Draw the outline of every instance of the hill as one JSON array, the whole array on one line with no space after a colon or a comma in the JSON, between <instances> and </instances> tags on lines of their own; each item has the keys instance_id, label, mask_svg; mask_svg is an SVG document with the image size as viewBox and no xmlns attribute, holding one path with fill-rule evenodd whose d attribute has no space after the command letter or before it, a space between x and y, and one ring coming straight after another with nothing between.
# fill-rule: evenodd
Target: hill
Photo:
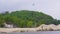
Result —
<instances>
[{"instance_id":1,"label":"hill","mask_svg":"<svg viewBox=\"0 0 60 34\"><path fill-rule=\"evenodd\" d=\"M1 25L3 25L3 23L12 23L14 25L18 27L22 27L23 28L23 27L26 28L26 27L37 27L37 26L40 26L41 24L56 24L57 25L57 24L60 24L59 22L60 22L60 20L53 19L50 15L45 14L41 12L37 12L37 11L21 10L21 11L15 11L10 13L8 11L4 13L0 14L0 25L2 28L3 26L1 26Z\"/></svg>"}]
</instances>

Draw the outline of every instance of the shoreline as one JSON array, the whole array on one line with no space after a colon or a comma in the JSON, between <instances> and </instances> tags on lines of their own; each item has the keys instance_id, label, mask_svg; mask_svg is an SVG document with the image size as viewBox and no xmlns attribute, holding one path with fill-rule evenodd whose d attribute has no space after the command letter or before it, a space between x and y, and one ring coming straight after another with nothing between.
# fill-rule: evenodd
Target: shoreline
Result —
<instances>
[{"instance_id":1,"label":"shoreline","mask_svg":"<svg viewBox=\"0 0 60 34\"><path fill-rule=\"evenodd\" d=\"M6 33L17 32L34 32L45 31L59 31L57 30L38 30L35 28L0 28L0 33Z\"/></svg>"},{"instance_id":2,"label":"shoreline","mask_svg":"<svg viewBox=\"0 0 60 34\"><path fill-rule=\"evenodd\" d=\"M57 25L57 26L53 24L47 25L43 24L38 27L34 28L0 28L0 32L5 33L17 32L33 32L44 31L60 31L60 25Z\"/></svg>"},{"instance_id":3,"label":"shoreline","mask_svg":"<svg viewBox=\"0 0 60 34\"><path fill-rule=\"evenodd\" d=\"M5 33L16 32L34 32L38 31L34 28L0 28L0 32L4 33L7 32Z\"/></svg>"}]
</instances>

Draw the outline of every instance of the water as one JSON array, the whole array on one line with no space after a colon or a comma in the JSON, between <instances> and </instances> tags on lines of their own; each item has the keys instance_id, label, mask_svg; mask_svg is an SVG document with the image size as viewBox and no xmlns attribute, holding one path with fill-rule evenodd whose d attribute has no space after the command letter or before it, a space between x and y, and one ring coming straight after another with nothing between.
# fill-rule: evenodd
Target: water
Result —
<instances>
[{"instance_id":1,"label":"water","mask_svg":"<svg viewBox=\"0 0 60 34\"><path fill-rule=\"evenodd\" d=\"M19 32L7 33L3 33L6 34L60 34L60 31L41 31L39 32Z\"/></svg>"}]
</instances>

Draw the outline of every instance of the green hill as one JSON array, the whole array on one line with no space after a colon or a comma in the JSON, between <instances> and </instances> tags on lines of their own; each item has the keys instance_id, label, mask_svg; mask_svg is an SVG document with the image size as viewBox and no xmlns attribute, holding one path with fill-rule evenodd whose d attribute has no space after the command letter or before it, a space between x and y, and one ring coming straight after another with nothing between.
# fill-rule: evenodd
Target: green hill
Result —
<instances>
[{"instance_id":1,"label":"green hill","mask_svg":"<svg viewBox=\"0 0 60 34\"><path fill-rule=\"evenodd\" d=\"M36 27L41 25L42 24L59 24L60 20L56 20L54 19L50 16L41 12L33 11L26 10L23 10L19 11L15 11L10 13L8 12L3 13L5 14L0 14L0 26L3 27L1 25L6 22L7 23L11 23L17 26L18 27Z\"/></svg>"}]
</instances>

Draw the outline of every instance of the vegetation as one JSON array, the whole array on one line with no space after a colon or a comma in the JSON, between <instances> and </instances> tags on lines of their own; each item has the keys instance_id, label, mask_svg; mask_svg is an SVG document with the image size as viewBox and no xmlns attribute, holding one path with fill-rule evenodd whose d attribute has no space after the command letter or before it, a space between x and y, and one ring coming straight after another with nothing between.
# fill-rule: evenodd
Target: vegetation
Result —
<instances>
[{"instance_id":1,"label":"vegetation","mask_svg":"<svg viewBox=\"0 0 60 34\"><path fill-rule=\"evenodd\" d=\"M26 27L36 27L41 25L42 24L56 24L54 25L60 24L60 20L53 19L52 17L48 15L41 12L34 11L22 10L20 11L14 11L10 13L8 11L4 13L1 13L0 16L0 27L3 27L1 25L4 23L11 23L17 26L18 27L23 27L21 28Z\"/></svg>"}]
</instances>

